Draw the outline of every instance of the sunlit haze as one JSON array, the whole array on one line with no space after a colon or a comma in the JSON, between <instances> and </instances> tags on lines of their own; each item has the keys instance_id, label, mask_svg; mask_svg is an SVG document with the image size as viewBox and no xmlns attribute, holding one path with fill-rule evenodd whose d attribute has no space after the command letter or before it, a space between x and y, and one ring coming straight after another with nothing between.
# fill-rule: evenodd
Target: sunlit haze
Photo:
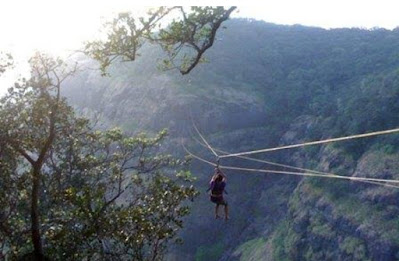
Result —
<instances>
[{"instance_id":1,"label":"sunlit haze","mask_svg":"<svg viewBox=\"0 0 399 261\"><path fill-rule=\"evenodd\" d=\"M11 52L17 61L25 59L31 55L33 51L37 49L63 56L79 48L83 41L91 39L96 36L101 24L108 18L120 11L131 11L142 12L146 7L138 6L136 1L126 0L114 0L112 1L9 1L0 8L0 50ZM254 1L245 1L246 6L240 6L238 2L222 1L217 4L238 4L239 11L234 13L233 17L246 17L281 24L301 24L311 26L317 26L325 28L354 27L368 28L379 27L393 29L399 25L399 17L397 13L399 3L393 0L367 1L323 1L311 0L301 1L276 0L272 1L262 1L262 5L256 5ZM204 5L214 3L210 1L185 1L180 3L175 1L146 1L145 5L152 5L167 4L172 5L179 4ZM10 79L15 75L2 76Z\"/></svg>"}]
</instances>

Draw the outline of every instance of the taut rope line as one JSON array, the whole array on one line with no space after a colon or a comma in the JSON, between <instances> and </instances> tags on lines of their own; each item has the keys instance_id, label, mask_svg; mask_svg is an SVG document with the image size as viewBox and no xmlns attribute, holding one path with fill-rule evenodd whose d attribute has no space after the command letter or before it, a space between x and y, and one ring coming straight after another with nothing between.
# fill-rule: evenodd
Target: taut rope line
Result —
<instances>
[{"instance_id":1,"label":"taut rope line","mask_svg":"<svg viewBox=\"0 0 399 261\"><path fill-rule=\"evenodd\" d=\"M193 120L192 123L196 131L206 145L216 157L218 162L219 162L220 158L219 156L206 140L200 132L194 122Z\"/></svg>"},{"instance_id":2,"label":"taut rope line","mask_svg":"<svg viewBox=\"0 0 399 261\"><path fill-rule=\"evenodd\" d=\"M333 173L322 172L298 167L282 164L274 162L263 160L255 158L244 156L235 156L235 157L248 160L257 162L267 164L274 166L283 167L287 168L292 169L303 171L311 172L321 174L331 174ZM226 154L230 154L231 153L218 149L214 148L215 151ZM194 140L198 142L201 146L208 147L200 141L194 137L193 138Z\"/></svg>"},{"instance_id":3,"label":"taut rope line","mask_svg":"<svg viewBox=\"0 0 399 261\"><path fill-rule=\"evenodd\" d=\"M220 165L219 168L232 170L236 170L252 172L257 172L273 174L280 174L300 176L315 177L332 178L346 180L365 182L375 184L391 187L399 188L399 187L391 184L385 184L390 183L399 184L399 180L382 179L372 178L355 177L347 176L342 176L334 174L327 174L309 173L305 173L285 171L272 170L260 169L254 169L237 167L229 166L224 166ZM185 151L194 158L195 158L203 162L216 167L216 164L206 160L192 153L182 144Z\"/></svg>"},{"instance_id":4,"label":"taut rope line","mask_svg":"<svg viewBox=\"0 0 399 261\"><path fill-rule=\"evenodd\" d=\"M302 143L298 144L282 146L278 147L270 148L263 149L236 153L224 155L220 156L220 158L234 157L239 156L255 154L259 153L275 151L280 150L289 149L307 146L327 143L347 140L361 138L381 135L394 133L399 132L399 128L395 128L397 129L393 129L387 130L374 132L354 135L342 137L316 141Z\"/></svg>"},{"instance_id":5,"label":"taut rope line","mask_svg":"<svg viewBox=\"0 0 399 261\"><path fill-rule=\"evenodd\" d=\"M288 168L302 171L306 171L312 173L327 175L336 175L336 174L325 172L318 171L309 169L292 166L278 163L249 157L245 156L236 156L236 157L244 159L261 163L263 163L276 166ZM385 186L388 187L399 188L399 186L379 182L369 181L359 181L362 182L372 184ZM215 151L226 154L229 154L229 152L214 148ZM193 139L199 143L202 146L206 147L207 146L197 139L198 138L193 137Z\"/></svg>"}]
</instances>

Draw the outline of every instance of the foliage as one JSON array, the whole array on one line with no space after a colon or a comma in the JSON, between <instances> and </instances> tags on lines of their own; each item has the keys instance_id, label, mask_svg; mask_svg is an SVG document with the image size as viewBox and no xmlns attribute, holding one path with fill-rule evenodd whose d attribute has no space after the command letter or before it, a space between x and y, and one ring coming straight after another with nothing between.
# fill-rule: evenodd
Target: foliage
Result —
<instances>
[{"instance_id":1,"label":"foliage","mask_svg":"<svg viewBox=\"0 0 399 261\"><path fill-rule=\"evenodd\" d=\"M367 259L367 252L366 248L364 244L360 239L353 237L346 237L343 241L339 246L343 251L352 257L352 260L369 260L371 259Z\"/></svg>"},{"instance_id":2,"label":"foliage","mask_svg":"<svg viewBox=\"0 0 399 261\"><path fill-rule=\"evenodd\" d=\"M187 74L200 62L205 51L213 45L217 31L223 22L227 20L236 7L231 7L227 9L223 7L195 7L194 5L188 13L182 6L175 6L173 7L162 7L152 10L150 8L145 16L139 17L135 17L130 13L121 13L111 22L106 23L104 28L108 39L89 42L86 44L85 53L100 62L100 67L103 74L106 74L107 67L115 60L119 58L123 61L134 61L139 54L139 49L147 42L159 44L168 55L168 59L164 59L161 67L168 69L176 68L183 74ZM172 22L167 26L163 28L161 22L168 17L173 18Z\"/></svg>"},{"instance_id":3,"label":"foliage","mask_svg":"<svg viewBox=\"0 0 399 261\"><path fill-rule=\"evenodd\" d=\"M256 238L246 242L240 246L239 247L239 248L235 251L240 253L240 260L258 260L262 259L263 252L266 244L266 241L262 238Z\"/></svg>"},{"instance_id":4,"label":"foliage","mask_svg":"<svg viewBox=\"0 0 399 261\"><path fill-rule=\"evenodd\" d=\"M374 244L385 246L390 243L396 248L397 242L398 225L396 215L397 207L387 202L371 202L358 197L367 191L365 185L360 193L354 184L331 182L318 180L314 183L314 179L306 179L291 197L288 221L282 222L275 232L273 238L273 253L276 258L303 259L307 260L334 259L347 257L354 260L368 260L376 255L374 251L378 253L379 249L375 249ZM373 188L387 196L390 192L395 198L395 190L388 189L384 192L382 187L370 187L370 192ZM290 241L291 235L290 231L295 231L300 241ZM390 252L383 252L388 256L394 256ZM344 189L338 186L342 183L346 185ZM283 231L279 228L286 224ZM291 257L288 253L294 253ZM358 230L362 230L359 235Z\"/></svg>"},{"instance_id":5,"label":"foliage","mask_svg":"<svg viewBox=\"0 0 399 261\"><path fill-rule=\"evenodd\" d=\"M13 65L13 59L11 55L12 54L0 52L0 77L6 70L6 69Z\"/></svg>"},{"instance_id":6,"label":"foliage","mask_svg":"<svg viewBox=\"0 0 399 261\"><path fill-rule=\"evenodd\" d=\"M13 260L21 257L42 260L45 256L54 260L81 260L86 258L99 260L122 259L147 260L161 260L166 246L170 240L175 239L178 229L182 227L182 218L189 213L188 205L182 203L189 199L193 199L197 193L192 186L183 184L190 181L190 173L186 172L187 161L181 161L160 152L160 144L168 133L164 130L154 137L149 137L143 133L131 137L124 134L118 128L99 132L91 126L89 120L75 116L73 109L59 96L62 82L74 73L75 68L69 68L63 62L38 53L31 60L32 78L14 86L0 102L0 197L0 252L7 259Z\"/></svg>"},{"instance_id":7,"label":"foliage","mask_svg":"<svg viewBox=\"0 0 399 261\"><path fill-rule=\"evenodd\" d=\"M273 260L291 260L299 253L298 246L298 242L300 239L300 235L293 230L292 225L288 220L283 220L276 229L271 241L273 249Z\"/></svg>"},{"instance_id":8,"label":"foliage","mask_svg":"<svg viewBox=\"0 0 399 261\"><path fill-rule=\"evenodd\" d=\"M197 250L195 256L195 261L215 260L218 260L222 255L224 251L224 247L225 248L222 242L219 242L212 245L204 246L200 246Z\"/></svg>"}]
</instances>

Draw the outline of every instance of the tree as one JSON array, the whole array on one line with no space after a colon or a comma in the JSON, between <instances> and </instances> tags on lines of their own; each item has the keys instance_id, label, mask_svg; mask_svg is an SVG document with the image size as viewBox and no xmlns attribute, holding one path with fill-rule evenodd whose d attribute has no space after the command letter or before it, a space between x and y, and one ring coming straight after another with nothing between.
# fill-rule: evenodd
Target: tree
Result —
<instances>
[{"instance_id":1,"label":"tree","mask_svg":"<svg viewBox=\"0 0 399 261\"><path fill-rule=\"evenodd\" d=\"M16 84L0 102L0 248L6 259L45 260L81 260L85 258L100 260L160 260L167 244L176 234L177 230L182 227L182 217L188 214L188 206L182 203L188 199L192 199L197 193L192 186L182 184L190 180L190 173L186 171L187 161L178 160L160 152L160 144L167 134L164 130L152 138L143 133L132 137L124 135L118 128L102 132L92 128L89 120L76 116L73 110L60 95L62 83L76 71L76 66L71 67L60 61L39 53L31 59L32 78Z\"/></svg>"},{"instance_id":2,"label":"tree","mask_svg":"<svg viewBox=\"0 0 399 261\"><path fill-rule=\"evenodd\" d=\"M0 76L5 72L7 68L11 67L13 64L13 59L10 53L4 53L0 52Z\"/></svg>"},{"instance_id":3,"label":"tree","mask_svg":"<svg viewBox=\"0 0 399 261\"><path fill-rule=\"evenodd\" d=\"M94 130L87 119L77 117L73 110L61 96L61 85L76 72L76 67L69 67L60 60L38 53L30 61L33 76L28 80L24 79L11 88L6 96L0 99L0 258L35 260L53 259L58 260L72 260L90 258L107 260L112 259L160 260L168 242L175 238L177 230L182 226L182 217L188 214L188 206L182 203L198 194L193 187L179 183L191 181L190 173L186 171L187 161L177 160L170 156L160 153L160 144L166 135L166 130L151 138L144 133L133 137L127 136L117 129L102 132ZM177 68L183 74L187 74L200 62L205 51L213 45L217 31L223 22L229 18L235 7L192 7L189 13L182 7L161 7L148 13L146 17L134 18L128 13L121 14L106 26L108 37L105 41L94 41L86 45L85 52L100 62L103 74L114 60L133 61L139 55L138 50L146 42L159 44L168 55L163 64L166 69ZM0 60L0 75L12 64L12 57L6 53ZM162 27L161 22L166 16L175 17L168 27Z\"/></svg>"},{"instance_id":4,"label":"tree","mask_svg":"<svg viewBox=\"0 0 399 261\"><path fill-rule=\"evenodd\" d=\"M100 62L100 68L105 75L107 67L114 61L118 59L122 61L134 61L139 54L138 51L147 42L160 45L167 54L168 58L163 60L162 68L167 69L178 69L182 75L187 74L202 60L204 54L213 44L218 30L223 22L227 20L236 7L231 7L227 9L223 7L191 7L189 12L180 6L172 7L160 7L154 10L149 10L146 16L136 18L129 13L121 13L111 22L105 23L105 30L108 37L104 40L94 41L86 43L85 53ZM161 21L165 20L173 18L172 22L167 27L162 27Z\"/></svg>"}]
</instances>

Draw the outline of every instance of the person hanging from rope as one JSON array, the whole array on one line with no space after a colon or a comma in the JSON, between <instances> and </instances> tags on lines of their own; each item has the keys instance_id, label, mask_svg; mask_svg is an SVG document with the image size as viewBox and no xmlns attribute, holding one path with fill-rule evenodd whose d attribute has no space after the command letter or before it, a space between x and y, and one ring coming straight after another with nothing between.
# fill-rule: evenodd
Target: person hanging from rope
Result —
<instances>
[{"instance_id":1,"label":"person hanging from rope","mask_svg":"<svg viewBox=\"0 0 399 261\"><path fill-rule=\"evenodd\" d=\"M220 218L219 213L218 215L219 206L222 205L224 206L225 220L229 219L228 207L228 203L227 202L223 197L223 193L228 193L225 189L226 185L226 177L224 173L217 167L216 166L214 174L210 182L210 186L207 192L210 191L210 201L216 204L215 209L215 217L216 219Z\"/></svg>"}]
</instances>

